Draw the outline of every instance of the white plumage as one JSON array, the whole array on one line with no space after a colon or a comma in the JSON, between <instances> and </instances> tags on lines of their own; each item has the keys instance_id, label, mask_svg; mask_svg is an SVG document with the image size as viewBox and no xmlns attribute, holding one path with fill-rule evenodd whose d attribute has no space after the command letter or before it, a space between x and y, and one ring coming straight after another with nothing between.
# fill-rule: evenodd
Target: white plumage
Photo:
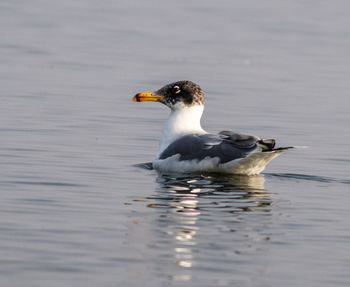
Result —
<instances>
[{"instance_id":1,"label":"white plumage","mask_svg":"<svg viewBox=\"0 0 350 287\"><path fill-rule=\"evenodd\" d=\"M171 143L183 136L187 134L205 134L207 133L201 126L200 120L204 110L204 105L186 106L182 103L177 103L175 109L175 106L172 110L168 118L163 126L160 138L160 143L156 159L158 159L161 154L169 145Z\"/></svg>"}]
</instances>

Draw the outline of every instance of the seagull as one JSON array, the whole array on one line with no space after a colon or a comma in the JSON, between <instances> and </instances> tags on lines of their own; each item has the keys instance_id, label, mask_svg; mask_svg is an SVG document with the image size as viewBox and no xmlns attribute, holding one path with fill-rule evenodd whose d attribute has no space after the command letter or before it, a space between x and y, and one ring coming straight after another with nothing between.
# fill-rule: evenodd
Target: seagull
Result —
<instances>
[{"instance_id":1,"label":"seagull","mask_svg":"<svg viewBox=\"0 0 350 287\"><path fill-rule=\"evenodd\" d=\"M222 131L217 134L208 133L201 126L200 120L204 110L204 93L200 86L190 81L185 81L179 81L166 85L158 90L153 92L147 92L137 93L133 98L134 102L152 101L161 103L170 108L171 112L163 127L161 134L158 152L155 159L152 164L153 168L161 173L195 173L193 174L204 173L234 174L247 175L256 175L263 171L268 163L280 154L294 147L285 147L275 148L275 139L264 139L251 135L247 135L230 131Z\"/></svg>"}]
</instances>

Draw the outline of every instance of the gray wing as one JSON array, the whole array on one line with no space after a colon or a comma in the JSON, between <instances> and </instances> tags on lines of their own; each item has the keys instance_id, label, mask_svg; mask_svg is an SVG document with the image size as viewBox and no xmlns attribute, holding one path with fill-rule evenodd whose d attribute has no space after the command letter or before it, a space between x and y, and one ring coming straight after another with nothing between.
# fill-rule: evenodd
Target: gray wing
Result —
<instances>
[{"instance_id":1,"label":"gray wing","mask_svg":"<svg viewBox=\"0 0 350 287\"><path fill-rule=\"evenodd\" d=\"M180 160L191 160L196 159L201 160L207 157L211 157L212 158L217 157L220 159L220 163L225 163L235 159L244 158L257 149L260 139L256 137L226 131L222 131L217 135L212 134L196 135L187 135L180 138L169 145L160 156L160 159L165 159L176 154L180 154Z\"/></svg>"}]
</instances>

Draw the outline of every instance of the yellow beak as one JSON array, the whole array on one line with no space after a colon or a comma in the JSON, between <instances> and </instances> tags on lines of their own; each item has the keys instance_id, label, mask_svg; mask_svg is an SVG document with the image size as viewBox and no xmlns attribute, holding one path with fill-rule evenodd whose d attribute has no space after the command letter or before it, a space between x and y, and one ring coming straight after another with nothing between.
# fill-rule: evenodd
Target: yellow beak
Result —
<instances>
[{"instance_id":1,"label":"yellow beak","mask_svg":"<svg viewBox=\"0 0 350 287\"><path fill-rule=\"evenodd\" d=\"M163 98L163 96L156 95L152 92L145 92L143 93L139 93L134 96L133 99L134 102L153 101L157 101L156 102Z\"/></svg>"}]
</instances>

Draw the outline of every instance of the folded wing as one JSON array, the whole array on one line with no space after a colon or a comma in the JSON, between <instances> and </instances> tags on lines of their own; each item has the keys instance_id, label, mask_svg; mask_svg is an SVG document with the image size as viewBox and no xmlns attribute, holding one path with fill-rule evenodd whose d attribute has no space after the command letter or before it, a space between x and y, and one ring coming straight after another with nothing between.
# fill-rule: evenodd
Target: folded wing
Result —
<instances>
[{"instance_id":1,"label":"folded wing","mask_svg":"<svg viewBox=\"0 0 350 287\"><path fill-rule=\"evenodd\" d=\"M205 134L199 135L193 134L184 136L175 141L166 148L160 156L160 159L165 159L176 154L180 154L179 161L188 160L201 160L205 158L212 158L216 157L219 158L219 163L226 163L236 159L241 159L246 157L252 153L263 149L260 142L261 141L258 137L235 133L228 131L222 131L218 135L210 134ZM273 148L272 143L265 143L262 145L268 145L270 150Z\"/></svg>"}]
</instances>

